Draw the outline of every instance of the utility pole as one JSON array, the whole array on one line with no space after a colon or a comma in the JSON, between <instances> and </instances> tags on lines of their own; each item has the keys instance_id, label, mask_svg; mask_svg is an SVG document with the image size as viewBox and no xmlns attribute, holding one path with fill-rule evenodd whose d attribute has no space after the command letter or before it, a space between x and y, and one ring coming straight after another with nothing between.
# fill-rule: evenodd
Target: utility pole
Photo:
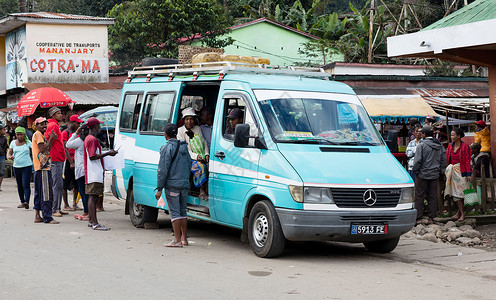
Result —
<instances>
[{"instance_id":1,"label":"utility pole","mask_svg":"<svg viewBox=\"0 0 496 300\"><path fill-rule=\"evenodd\" d=\"M368 63L371 63L372 61L372 54L373 44L372 46L373 40L373 28L374 16L375 4L375 0L371 0L370 13L369 35L368 59Z\"/></svg>"},{"instance_id":2,"label":"utility pole","mask_svg":"<svg viewBox=\"0 0 496 300\"><path fill-rule=\"evenodd\" d=\"M19 0L19 12L23 13L27 12L27 1L25 0Z\"/></svg>"}]
</instances>

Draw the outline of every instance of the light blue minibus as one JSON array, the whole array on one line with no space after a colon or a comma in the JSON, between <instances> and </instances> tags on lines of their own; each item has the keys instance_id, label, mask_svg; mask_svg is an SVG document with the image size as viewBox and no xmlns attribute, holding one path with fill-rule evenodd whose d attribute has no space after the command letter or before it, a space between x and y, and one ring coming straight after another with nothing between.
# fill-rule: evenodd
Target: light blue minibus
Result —
<instances>
[{"instance_id":1,"label":"light blue minibus","mask_svg":"<svg viewBox=\"0 0 496 300\"><path fill-rule=\"evenodd\" d=\"M405 170L391 154L360 101L349 86L329 79L331 75L320 70L276 67L226 62L144 67L131 71L123 89L115 135L115 148L125 153L125 168L114 171L112 189L115 196L126 200L126 212L135 226L156 221L159 209L168 210L154 198L160 147L166 143L163 135L163 126L170 122L181 125L181 110L191 107L199 111L207 106L214 111L210 152L208 184L208 200L200 199L198 191L192 185L188 202L188 216L240 229L242 240L248 241L255 254L261 257L274 257L281 254L287 241L338 241L363 243L368 250L385 253L395 249L401 235L414 227L416 211L413 205L413 182ZM234 107L243 111L243 123L236 126L234 135L226 135L227 116Z\"/></svg>"}]
</instances>

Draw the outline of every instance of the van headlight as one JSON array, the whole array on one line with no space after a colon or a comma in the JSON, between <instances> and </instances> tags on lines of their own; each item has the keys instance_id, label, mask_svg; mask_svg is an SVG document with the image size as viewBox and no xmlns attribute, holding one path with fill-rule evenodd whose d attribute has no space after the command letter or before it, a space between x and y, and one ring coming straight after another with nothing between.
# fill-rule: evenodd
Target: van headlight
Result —
<instances>
[{"instance_id":1,"label":"van headlight","mask_svg":"<svg viewBox=\"0 0 496 300\"><path fill-rule=\"evenodd\" d=\"M410 188L403 188L401 192L401 195L399 200L399 204L412 203L414 200L414 188L412 187Z\"/></svg>"},{"instance_id":2,"label":"van headlight","mask_svg":"<svg viewBox=\"0 0 496 300\"><path fill-rule=\"evenodd\" d=\"M308 187L304 187L304 202L306 203L310 203L329 204L334 203L333 197L331 192L329 188Z\"/></svg>"},{"instance_id":3,"label":"van headlight","mask_svg":"<svg viewBox=\"0 0 496 300\"><path fill-rule=\"evenodd\" d=\"M300 203L304 202L303 201L303 188L304 187L300 186L289 185L288 187L291 195L294 201Z\"/></svg>"}]
</instances>

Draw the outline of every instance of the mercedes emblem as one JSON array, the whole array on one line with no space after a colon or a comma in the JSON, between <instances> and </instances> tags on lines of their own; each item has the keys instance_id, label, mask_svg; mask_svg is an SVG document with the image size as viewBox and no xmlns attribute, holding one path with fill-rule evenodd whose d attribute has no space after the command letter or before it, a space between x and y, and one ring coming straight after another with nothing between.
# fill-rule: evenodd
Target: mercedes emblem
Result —
<instances>
[{"instance_id":1,"label":"mercedes emblem","mask_svg":"<svg viewBox=\"0 0 496 300\"><path fill-rule=\"evenodd\" d=\"M364 203L368 206L372 206L376 203L377 199L377 196L374 190L370 189L369 189L365 191L363 195L363 199Z\"/></svg>"}]
</instances>

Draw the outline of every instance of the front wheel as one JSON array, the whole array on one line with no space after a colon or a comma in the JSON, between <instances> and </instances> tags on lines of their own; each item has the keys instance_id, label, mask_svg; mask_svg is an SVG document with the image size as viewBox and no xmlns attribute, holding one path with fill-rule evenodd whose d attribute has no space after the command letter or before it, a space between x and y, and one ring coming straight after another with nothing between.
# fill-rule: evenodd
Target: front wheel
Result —
<instances>
[{"instance_id":1,"label":"front wheel","mask_svg":"<svg viewBox=\"0 0 496 300\"><path fill-rule=\"evenodd\" d=\"M281 254L284 249L286 240L283 234L279 220L274 208L270 202L266 200L255 203L250 213L248 223L248 232L249 244L256 255L260 257L275 257Z\"/></svg>"},{"instance_id":2,"label":"front wheel","mask_svg":"<svg viewBox=\"0 0 496 300\"><path fill-rule=\"evenodd\" d=\"M146 223L153 223L157 221L158 215L158 209L144 205L139 204L135 203L134 199L133 190L129 190L129 201L128 203L129 207L129 212L131 221L134 226L142 226Z\"/></svg>"},{"instance_id":3,"label":"front wheel","mask_svg":"<svg viewBox=\"0 0 496 300\"><path fill-rule=\"evenodd\" d=\"M371 252L382 253L388 253L394 250L396 247L400 239L400 237L396 237L398 238L393 238L389 239L370 242L365 242L364 245L367 249L367 250Z\"/></svg>"}]
</instances>

